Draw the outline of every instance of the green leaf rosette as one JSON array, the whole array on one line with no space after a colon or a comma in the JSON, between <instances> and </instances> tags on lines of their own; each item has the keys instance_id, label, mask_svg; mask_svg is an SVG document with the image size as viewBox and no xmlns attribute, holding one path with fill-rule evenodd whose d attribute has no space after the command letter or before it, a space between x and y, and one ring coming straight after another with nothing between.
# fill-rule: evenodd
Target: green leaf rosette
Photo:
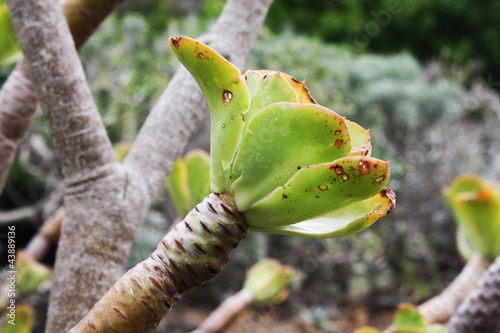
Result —
<instances>
[{"instance_id":1,"label":"green leaf rosette","mask_svg":"<svg viewBox=\"0 0 500 333\"><path fill-rule=\"evenodd\" d=\"M211 111L211 147L210 174L211 191L218 193L227 193L233 196L239 211L243 213L251 231L255 231L311 237L336 237L358 232L372 225L377 219L390 213L395 208L395 195L387 186L390 174L389 163L372 157L369 132L359 125L316 103L303 83L286 74L273 71L248 71L242 76L237 68L220 55L201 42L186 37L170 38L174 53L195 78L207 100Z\"/></svg>"},{"instance_id":2,"label":"green leaf rosette","mask_svg":"<svg viewBox=\"0 0 500 333\"><path fill-rule=\"evenodd\" d=\"M488 181L473 174L467 174L457 177L448 188L444 190L444 195L455 219L459 227L460 249L466 249L470 256L471 251L469 247L475 252L479 252L491 259L496 258L500 253L500 183L496 181Z\"/></svg>"}]
</instances>

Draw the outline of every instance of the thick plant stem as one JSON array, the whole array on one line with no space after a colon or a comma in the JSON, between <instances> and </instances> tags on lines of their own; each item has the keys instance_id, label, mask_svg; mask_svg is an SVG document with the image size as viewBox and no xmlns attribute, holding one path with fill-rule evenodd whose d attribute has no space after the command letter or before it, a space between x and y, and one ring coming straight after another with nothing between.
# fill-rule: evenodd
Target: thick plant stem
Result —
<instances>
[{"instance_id":1,"label":"thick plant stem","mask_svg":"<svg viewBox=\"0 0 500 333\"><path fill-rule=\"evenodd\" d=\"M246 289L242 289L237 293L228 298L222 303L198 326L199 327L190 333L215 333L221 331L230 321L244 310L248 306L253 302L254 296L250 290Z\"/></svg>"},{"instance_id":2,"label":"thick plant stem","mask_svg":"<svg viewBox=\"0 0 500 333\"><path fill-rule=\"evenodd\" d=\"M447 333L493 333L500 332L500 255L479 281L477 287L472 291L454 314L449 323Z\"/></svg>"},{"instance_id":3,"label":"thick plant stem","mask_svg":"<svg viewBox=\"0 0 500 333\"><path fill-rule=\"evenodd\" d=\"M468 261L461 272L443 292L437 296L425 302L418 307L419 311L429 323L446 323L468 294L473 290L480 278L488 268L490 261L481 254L477 254Z\"/></svg>"},{"instance_id":4,"label":"thick plant stem","mask_svg":"<svg viewBox=\"0 0 500 333\"><path fill-rule=\"evenodd\" d=\"M229 258L232 251L246 235L247 225L242 214L237 211L233 198L229 195L212 193L208 196L187 215L185 219L175 226L173 230L166 235L150 258L140 263L126 273L70 332L97 332L144 333L153 331L174 303L179 300L183 293L204 283L219 273Z\"/></svg>"}]
</instances>

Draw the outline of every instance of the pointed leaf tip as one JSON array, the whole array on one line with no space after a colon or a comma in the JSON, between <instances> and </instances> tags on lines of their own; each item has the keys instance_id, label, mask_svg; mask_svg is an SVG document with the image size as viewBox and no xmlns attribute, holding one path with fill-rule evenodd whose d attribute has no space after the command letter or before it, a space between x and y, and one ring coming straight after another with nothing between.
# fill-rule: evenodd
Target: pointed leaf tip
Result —
<instances>
[{"instance_id":1,"label":"pointed leaf tip","mask_svg":"<svg viewBox=\"0 0 500 333\"><path fill-rule=\"evenodd\" d=\"M234 155L244 123L244 115L247 111L250 103L248 89L241 77L240 70L215 51L203 43L187 37L170 38L171 47L174 53L195 79L200 87L209 105L211 117L211 189L216 192L227 192L229 178L227 169Z\"/></svg>"}]
</instances>

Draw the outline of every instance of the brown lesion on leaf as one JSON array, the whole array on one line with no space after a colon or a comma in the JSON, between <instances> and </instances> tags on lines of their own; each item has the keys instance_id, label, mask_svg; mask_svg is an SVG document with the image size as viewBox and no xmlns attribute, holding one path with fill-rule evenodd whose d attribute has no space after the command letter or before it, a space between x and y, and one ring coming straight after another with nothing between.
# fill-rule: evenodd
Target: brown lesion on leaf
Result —
<instances>
[{"instance_id":1,"label":"brown lesion on leaf","mask_svg":"<svg viewBox=\"0 0 500 333\"><path fill-rule=\"evenodd\" d=\"M337 148L339 148L343 145L344 141L343 139L336 139L334 143L334 146Z\"/></svg>"},{"instance_id":2,"label":"brown lesion on leaf","mask_svg":"<svg viewBox=\"0 0 500 333\"><path fill-rule=\"evenodd\" d=\"M328 189L328 185L324 184L321 184L316 187L321 191L328 191L329 187Z\"/></svg>"},{"instance_id":3,"label":"brown lesion on leaf","mask_svg":"<svg viewBox=\"0 0 500 333\"><path fill-rule=\"evenodd\" d=\"M203 61L206 60L206 56L201 52L200 51L197 55L197 59L198 58Z\"/></svg>"},{"instance_id":4,"label":"brown lesion on leaf","mask_svg":"<svg viewBox=\"0 0 500 333\"><path fill-rule=\"evenodd\" d=\"M391 204L388 209L387 211L387 215L389 214L395 209L396 205L396 195L394 191L389 187L388 186L384 188L382 192L391 200Z\"/></svg>"},{"instance_id":5,"label":"brown lesion on leaf","mask_svg":"<svg viewBox=\"0 0 500 333\"><path fill-rule=\"evenodd\" d=\"M183 37L173 37L171 38L172 44L176 49L179 49L180 45L179 43L182 38Z\"/></svg>"},{"instance_id":6,"label":"brown lesion on leaf","mask_svg":"<svg viewBox=\"0 0 500 333\"><path fill-rule=\"evenodd\" d=\"M330 170L335 172L338 175L342 175L344 172L343 167L339 165L334 165L329 168Z\"/></svg>"},{"instance_id":7,"label":"brown lesion on leaf","mask_svg":"<svg viewBox=\"0 0 500 333\"><path fill-rule=\"evenodd\" d=\"M287 199L288 197L288 195L284 194L282 194L282 198L284 199Z\"/></svg>"},{"instance_id":8,"label":"brown lesion on leaf","mask_svg":"<svg viewBox=\"0 0 500 333\"><path fill-rule=\"evenodd\" d=\"M386 175L382 175L380 176L377 178L376 178L374 182L377 183L379 183L383 181L386 177Z\"/></svg>"},{"instance_id":9,"label":"brown lesion on leaf","mask_svg":"<svg viewBox=\"0 0 500 333\"><path fill-rule=\"evenodd\" d=\"M361 159L358 163L358 165L359 169L362 174L369 174L371 170L371 165L369 161Z\"/></svg>"}]
</instances>

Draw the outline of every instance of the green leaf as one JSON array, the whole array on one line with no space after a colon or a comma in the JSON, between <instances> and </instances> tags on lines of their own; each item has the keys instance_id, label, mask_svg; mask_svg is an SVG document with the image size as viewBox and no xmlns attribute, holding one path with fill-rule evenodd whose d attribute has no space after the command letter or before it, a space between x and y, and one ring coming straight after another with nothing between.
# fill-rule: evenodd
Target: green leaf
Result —
<instances>
[{"instance_id":1,"label":"green leaf","mask_svg":"<svg viewBox=\"0 0 500 333\"><path fill-rule=\"evenodd\" d=\"M420 313L418 311L417 307L410 304L403 303L399 305L394 319L395 333L427 333L428 329L427 323Z\"/></svg>"},{"instance_id":2,"label":"green leaf","mask_svg":"<svg viewBox=\"0 0 500 333\"><path fill-rule=\"evenodd\" d=\"M191 194L188 185L188 181L187 168L183 160L180 156L175 162L171 171L166 180L166 185L168 189L174 205L176 211L179 217L183 218L191 211L193 204L191 198Z\"/></svg>"},{"instance_id":3,"label":"green leaf","mask_svg":"<svg viewBox=\"0 0 500 333\"><path fill-rule=\"evenodd\" d=\"M211 187L213 192L227 192L229 178L227 174L229 164L232 160L239 140L244 122L244 115L247 111L249 106L249 94L245 83L241 78L240 71L223 57L202 43L187 37L170 38L171 47L174 53L185 67L189 70L197 82L206 98L210 107L211 121Z\"/></svg>"},{"instance_id":4,"label":"green leaf","mask_svg":"<svg viewBox=\"0 0 500 333\"><path fill-rule=\"evenodd\" d=\"M0 68L8 66L18 61L22 55L22 53L15 34L10 18L7 6L4 2L0 2Z\"/></svg>"},{"instance_id":5,"label":"green leaf","mask_svg":"<svg viewBox=\"0 0 500 333\"><path fill-rule=\"evenodd\" d=\"M243 128L242 135L247 131L248 125L251 121L254 115L268 106L275 103L282 102L297 102L297 97L291 86L284 77L283 73L265 71L264 74L260 71L247 71L244 76L246 84L248 88L250 96L250 106L248 110L245 114L245 123Z\"/></svg>"},{"instance_id":6,"label":"green leaf","mask_svg":"<svg viewBox=\"0 0 500 333\"><path fill-rule=\"evenodd\" d=\"M345 120L349 130L351 137L352 150L351 151L351 156L371 156L371 141L369 131L365 129L356 123L348 120Z\"/></svg>"},{"instance_id":7,"label":"green leaf","mask_svg":"<svg viewBox=\"0 0 500 333\"><path fill-rule=\"evenodd\" d=\"M351 149L349 132L343 118L330 110L314 104L276 103L257 113L248 124L248 128L243 138L232 168L232 177L237 178L231 186L238 209L244 212L253 204L266 196L277 188L282 186L299 170L308 166L332 161L349 155Z\"/></svg>"},{"instance_id":8,"label":"green leaf","mask_svg":"<svg viewBox=\"0 0 500 333\"><path fill-rule=\"evenodd\" d=\"M341 237L359 232L371 226L376 220L389 214L395 208L395 196L388 187L379 193L367 199L356 202L330 214L315 219L299 222L294 224L275 227L251 227L250 231L261 231L270 233L317 238L324 238Z\"/></svg>"},{"instance_id":9,"label":"green leaf","mask_svg":"<svg viewBox=\"0 0 500 333\"><path fill-rule=\"evenodd\" d=\"M304 104L308 103L317 104L317 103L314 99L310 94L309 89L305 85L305 81L299 81L287 74L279 72L273 71L262 70L253 72L257 73L262 76L266 75L279 73L281 77L283 77L289 83L291 87L294 91L296 95L297 102Z\"/></svg>"},{"instance_id":10,"label":"green leaf","mask_svg":"<svg viewBox=\"0 0 500 333\"><path fill-rule=\"evenodd\" d=\"M1 327L1 332L6 333L31 333L33 329L35 322L35 314L33 309L31 305L25 304L16 304L16 305L13 317L10 316L10 312L6 312L6 319ZM15 325L8 322L12 320Z\"/></svg>"},{"instance_id":11,"label":"green leaf","mask_svg":"<svg viewBox=\"0 0 500 333\"><path fill-rule=\"evenodd\" d=\"M277 303L284 300L279 298L290 284L295 274L294 270L291 266L283 265L278 261L274 259L264 259L252 266L248 271L245 280L243 288L251 291L255 302L260 303L268 302Z\"/></svg>"},{"instance_id":12,"label":"green leaf","mask_svg":"<svg viewBox=\"0 0 500 333\"><path fill-rule=\"evenodd\" d=\"M489 258L493 259L500 255L500 195L495 182L488 182L472 174L468 174L456 178L449 188L444 191L444 194L455 218L460 228L466 235L467 240L473 249L480 252Z\"/></svg>"},{"instance_id":13,"label":"green leaf","mask_svg":"<svg viewBox=\"0 0 500 333\"><path fill-rule=\"evenodd\" d=\"M210 194L210 155L203 150L199 149L195 149L187 154L184 159L187 171L187 185L191 194L191 200L192 206L190 210L199 203L202 202L205 197Z\"/></svg>"},{"instance_id":14,"label":"green leaf","mask_svg":"<svg viewBox=\"0 0 500 333\"><path fill-rule=\"evenodd\" d=\"M17 287L21 295L29 295L37 291L39 286L50 278L52 271L51 269L38 262L24 251L20 250L18 253L16 260L17 280Z\"/></svg>"},{"instance_id":15,"label":"green leaf","mask_svg":"<svg viewBox=\"0 0 500 333\"><path fill-rule=\"evenodd\" d=\"M244 214L248 224L252 227L259 227L263 228L287 225L322 216L339 210L347 206L375 195L383 190L388 181L390 172L389 163L369 157L353 156L339 159L333 162L316 165L303 168L292 177L283 187L279 187L268 196L250 207Z\"/></svg>"}]
</instances>

